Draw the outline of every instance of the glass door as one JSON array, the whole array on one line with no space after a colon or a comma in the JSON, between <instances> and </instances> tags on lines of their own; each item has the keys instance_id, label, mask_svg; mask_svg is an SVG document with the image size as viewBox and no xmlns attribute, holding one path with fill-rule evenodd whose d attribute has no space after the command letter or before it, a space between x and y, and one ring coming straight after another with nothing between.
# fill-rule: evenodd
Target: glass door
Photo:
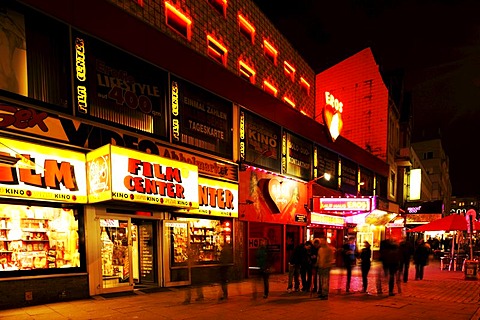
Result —
<instances>
[{"instance_id":1,"label":"glass door","mask_svg":"<svg viewBox=\"0 0 480 320\"><path fill-rule=\"evenodd\" d=\"M133 288L132 255L132 226L129 218L119 218L103 217L99 219L101 232L100 237L100 245L102 264L102 288L107 291L121 291L121 289Z\"/></svg>"},{"instance_id":2,"label":"glass door","mask_svg":"<svg viewBox=\"0 0 480 320\"><path fill-rule=\"evenodd\" d=\"M181 221L163 220L164 248L164 283L166 287L182 285L189 285L191 282L191 270L190 272L191 262L189 259L189 224L185 221Z\"/></svg>"}]
</instances>

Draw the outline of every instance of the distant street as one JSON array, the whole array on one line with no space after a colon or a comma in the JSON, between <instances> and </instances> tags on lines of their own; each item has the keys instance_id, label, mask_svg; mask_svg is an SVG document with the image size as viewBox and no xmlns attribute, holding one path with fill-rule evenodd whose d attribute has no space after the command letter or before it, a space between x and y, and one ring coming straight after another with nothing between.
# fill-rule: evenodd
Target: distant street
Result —
<instances>
[{"instance_id":1,"label":"distant street","mask_svg":"<svg viewBox=\"0 0 480 320\"><path fill-rule=\"evenodd\" d=\"M117 297L107 295L91 299L0 311L0 319L34 319L38 320L73 319L206 319L270 319L274 320L301 319L429 319L468 320L479 319L480 295L480 281L464 280L464 273L460 271L440 271L439 261L433 261L426 268L424 281L414 281L414 265L410 269L410 279L407 284L401 283L401 294L396 287L396 295L390 298L386 293L386 283L382 283L384 295L377 295L375 287L375 270L370 271L369 294L360 293L361 283L359 266L354 269L352 280L353 293L345 293L345 278L340 268L332 271L329 300L322 301L308 293L298 292L290 294L286 292L288 274L271 276L270 287L270 296L266 299L262 298L262 283L253 279L229 284L229 299L225 301L218 301L221 289L219 285L211 285L203 288L205 299L201 301L195 301L197 291L193 290L191 304L183 304L186 288L169 288L153 293L138 293ZM252 299L252 292L258 291L257 299Z\"/></svg>"}]
</instances>

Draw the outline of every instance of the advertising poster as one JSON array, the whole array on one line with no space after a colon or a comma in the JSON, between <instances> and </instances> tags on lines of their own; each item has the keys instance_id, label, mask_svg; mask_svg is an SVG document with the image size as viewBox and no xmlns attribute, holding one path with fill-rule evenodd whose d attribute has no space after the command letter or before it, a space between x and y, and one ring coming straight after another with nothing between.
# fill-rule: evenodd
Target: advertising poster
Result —
<instances>
[{"instance_id":1,"label":"advertising poster","mask_svg":"<svg viewBox=\"0 0 480 320\"><path fill-rule=\"evenodd\" d=\"M233 152L233 133L232 129L233 121L233 104L226 100L192 84L188 82L172 76L171 79L171 96L172 140L176 143L200 150L210 152L226 158L232 158Z\"/></svg>"},{"instance_id":2,"label":"advertising poster","mask_svg":"<svg viewBox=\"0 0 480 320\"><path fill-rule=\"evenodd\" d=\"M316 169L317 171L316 176L319 177L325 174L330 174L330 180L320 179L316 180L316 182L322 185L333 189L337 189L338 179L338 167L339 159L338 154L330 151L326 149L319 146L315 146L316 158Z\"/></svg>"},{"instance_id":3,"label":"advertising poster","mask_svg":"<svg viewBox=\"0 0 480 320\"><path fill-rule=\"evenodd\" d=\"M243 162L251 163L258 166L267 168L273 171L280 171L281 138L281 130L280 126L274 124L267 120L252 114L244 110L241 110L240 115L240 156Z\"/></svg>"},{"instance_id":4,"label":"advertising poster","mask_svg":"<svg viewBox=\"0 0 480 320\"><path fill-rule=\"evenodd\" d=\"M97 118L108 121L113 124L140 130L144 132L155 134L165 139L167 135L166 106L167 81L168 73L107 44L77 32L74 32L72 39L73 43L74 89L75 97L74 102L77 115Z\"/></svg>"},{"instance_id":5,"label":"advertising poster","mask_svg":"<svg viewBox=\"0 0 480 320\"><path fill-rule=\"evenodd\" d=\"M340 187L343 192L356 196L357 194L357 186L358 168L356 163L345 158L341 157L341 187Z\"/></svg>"},{"instance_id":6,"label":"advertising poster","mask_svg":"<svg viewBox=\"0 0 480 320\"><path fill-rule=\"evenodd\" d=\"M285 148L283 156L283 172L289 175L297 177L307 181L310 180L312 172L312 160L313 156L312 153L313 147L312 143L306 140L287 132L284 132L283 139L284 148Z\"/></svg>"}]
</instances>

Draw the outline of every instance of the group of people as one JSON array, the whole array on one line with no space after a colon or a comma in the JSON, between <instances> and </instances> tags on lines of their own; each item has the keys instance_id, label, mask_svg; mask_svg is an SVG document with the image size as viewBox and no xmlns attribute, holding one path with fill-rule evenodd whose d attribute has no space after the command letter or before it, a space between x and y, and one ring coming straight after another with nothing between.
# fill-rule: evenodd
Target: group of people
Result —
<instances>
[{"instance_id":1,"label":"group of people","mask_svg":"<svg viewBox=\"0 0 480 320\"><path fill-rule=\"evenodd\" d=\"M289 272L287 292L300 291L300 282L302 286L301 291L308 292L317 293L319 298L323 300L328 299L330 272L334 262L334 251L332 247L328 245L325 237L322 237L313 239L313 242L307 241L294 249L289 261Z\"/></svg>"},{"instance_id":2,"label":"group of people","mask_svg":"<svg viewBox=\"0 0 480 320\"><path fill-rule=\"evenodd\" d=\"M334 263L334 249L327 243L325 238L317 238L312 241L308 241L295 247L289 262L289 270L287 292L299 291L315 293L322 299L328 299L329 277L330 270ZM419 239L415 246L404 237L400 243L392 239L386 239L380 242L379 261L381 262L380 271L376 278L377 293L382 294L382 279L388 279L388 292L390 296L395 295L394 291L395 281L398 285L398 292L401 292L400 282L408 282L409 270L412 259L415 266L415 280L422 280L424 275L424 268L427 264L430 252L428 245L423 239ZM351 286L352 269L359 259L362 277L362 292L367 294L369 274L372 263L372 252L369 241L364 241L363 246L359 251L356 247L355 238L351 237L345 242L341 249L341 254L343 265L346 271L346 293L350 292Z\"/></svg>"}]
</instances>

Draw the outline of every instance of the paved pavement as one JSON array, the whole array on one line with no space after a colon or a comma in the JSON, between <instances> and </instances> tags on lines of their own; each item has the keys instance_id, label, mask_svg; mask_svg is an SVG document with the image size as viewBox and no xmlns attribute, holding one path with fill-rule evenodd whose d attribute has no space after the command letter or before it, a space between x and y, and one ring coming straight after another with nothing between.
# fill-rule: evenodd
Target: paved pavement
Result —
<instances>
[{"instance_id":1,"label":"paved pavement","mask_svg":"<svg viewBox=\"0 0 480 320\"><path fill-rule=\"evenodd\" d=\"M332 269L329 300L324 301L305 293L298 292L290 294L286 292L288 275L273 275L270 280L270 296L266 299L262 298L262 283L254 279L229 284L229 300L219 302L220 288L217 284L203 287L204 301L196 301L196 289L192 293L192 301L188 304L183 303L187 292L187 288L177 288L165 289L161 292L145 293L139 291L134 294L119 297L107 296L75 301L55 303L0 311L0 319L34 319L38 320L73 319L257 319L281 320L286 319L380 319L446 319L451 320L480 319L480 281L466 280L463 271L441 271L437 261L433 261L426 267L424 280L414 281L414 267L410 267L410 280L406 283L401 283L401 294L397 289L394 297L386 295L386 283L382 283L384 295L376 294L375 281L376 266L370 271L369 294L360 293L361 285L360 269L356 266L354 270L352 280L353 293L345 293L345 277L342 269ZM258 290L258 298L253 299L253 293Z\"/></svg>"}]
</instances>

